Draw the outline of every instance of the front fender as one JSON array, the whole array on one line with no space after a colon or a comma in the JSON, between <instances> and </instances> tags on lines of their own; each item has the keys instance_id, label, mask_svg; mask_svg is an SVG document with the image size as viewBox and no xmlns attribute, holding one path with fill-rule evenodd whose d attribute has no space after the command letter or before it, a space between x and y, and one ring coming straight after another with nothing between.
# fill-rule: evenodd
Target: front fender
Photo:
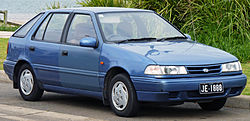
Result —
<instances>
[{"instance_id":1,"label":"front fender","mask_svg":"<svg viewBox=\"0 0 250 121\"><path fill-rule=\"evenodd\" d=\"M126 70L130 76L144 76L144 71L147 65L156 64L154 61L144 56L133 52L128 50L123 49L118 47L114 44L103 44L102 50L100 58L100 62L101 61L105 63L101 65L99 70L100 70L101 73L106 73L110 68L115 67L120 67Z\"/></svg>"}]
</instances>

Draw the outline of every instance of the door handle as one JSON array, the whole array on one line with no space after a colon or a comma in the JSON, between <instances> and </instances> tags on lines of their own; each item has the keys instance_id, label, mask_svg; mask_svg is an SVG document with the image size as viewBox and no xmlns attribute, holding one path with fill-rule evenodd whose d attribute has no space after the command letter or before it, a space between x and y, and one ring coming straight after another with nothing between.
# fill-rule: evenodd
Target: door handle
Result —
<instances>
[{"instance_id":1,"label":"door handle","mask_svg":"<svg viewBox=\"0 0 250 121\"><path fill-rule=\"evenodd\" d=\"M30 46L29 49L31 51L35 51L35 47L34 46Z\"/></svg>"},{"instance_id":2,"label":"door handle","mask_svg":"<svg viewBox=\"0 0 250 121\"><path fill-rule=\"evenodd\" d=\"M67 50L63 50L62 52L62 56L68 56L68 51Z\"/></svg>"}]
</instances>

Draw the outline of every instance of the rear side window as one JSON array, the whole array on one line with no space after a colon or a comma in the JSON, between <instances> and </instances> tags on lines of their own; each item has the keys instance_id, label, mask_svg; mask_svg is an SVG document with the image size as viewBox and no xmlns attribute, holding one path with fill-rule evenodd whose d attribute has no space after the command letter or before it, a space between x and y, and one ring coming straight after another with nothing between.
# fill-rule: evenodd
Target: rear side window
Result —
<instances>
[{"instance_id":1,"label":"rear side window","mask_svg":"<svg viewBox=\"0 0 250 121\"><path fill-rule=\"evenodd\" d=\"M55 14L50 14L43 22L37 31L35 35L35 39L38 40L43 40L51 42L60 42L62 33L63 31L64 26L67 20L69 14L65 13L53 13Z\"/></svg>"},{"instance_id":2,"label":"rear side window","mask_svg":"<svg viewBox=\"0 0 250 121\"><path fill-rule=\"evenodd\" d=\"M35 24L38 19L42 17L41 16L45 13L41 13L39 14L33 18L19 29L13 36L18 37L25 37L26 35L34 24Z\"/></svg>"},{"instance_id":3,"label":"rear side window","mask_svg":"<svg viewBox=\"0 0 250 121\"><path fill-rule=\"evenodd\" d=\"M50 20L52 14L48 15L50 16L47 16L43 23L42 23L35 36L35 39L38 40L43 40L43 35L45 31L45 29L49 20Z\"/></svg>"}]
</instances>

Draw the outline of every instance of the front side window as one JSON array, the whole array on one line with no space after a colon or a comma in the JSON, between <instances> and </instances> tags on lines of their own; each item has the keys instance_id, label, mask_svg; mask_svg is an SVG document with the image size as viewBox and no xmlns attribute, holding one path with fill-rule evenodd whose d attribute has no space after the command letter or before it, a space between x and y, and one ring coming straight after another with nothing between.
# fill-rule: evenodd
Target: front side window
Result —
<instances>
[{"instance_id":1,"label":"front side window","mask_svg":"<svg viewBox=\"0 0 250 121\"><path fill-rule=\"evenodd\" d=\"M39 14L33 18L23 26L22 27L22 28L17 31L14 35L16 37L25 37L25 36L29 31L31 28L36 22L43 14L44 13L41 13Z\"/></svg>"},{"instance_id":2,"label":"front side window","mask_svg":"<svg viewBox=\"0 0 250 121\"><path fill-rule=\"evenodd\" d=\"M62 33L63 31L64 26L67 20L69 14L57 13L53 13L55 14L51 14L48 16L46 18L41 25L37 31L35 35L35 39L38 40L43 40L51 42L60 42Z\"/></svg>"},{"instance_id":3,"label":"front side window","mask_svg":"<svg viewBox=\"0 0 250 121\"><path fill-rule=\"evenodd\" d=\"M79 45L81 39L87 37L91 37L96 38L96 35L95 31L90 15L79 14L75 14L75 15L70 26L68 33L67 40L66 42L70 44Z\"/></svg>"},{"instance_id":4,"label":"front side window","mask_svg":"<svg viewBox=\"0 0 250 121\"><path fill-rule=\"evenodd\" d=\"M158 39L163 38L173 38L175 37L184 38L186 37L170 24L162 18L156 14L152 12L123 12L119 13L115 12L117 13L102 13L98 14L98 16L106 41L118 41L130 39L150 38L154 38Z\"/></svg>"}]
</instances>

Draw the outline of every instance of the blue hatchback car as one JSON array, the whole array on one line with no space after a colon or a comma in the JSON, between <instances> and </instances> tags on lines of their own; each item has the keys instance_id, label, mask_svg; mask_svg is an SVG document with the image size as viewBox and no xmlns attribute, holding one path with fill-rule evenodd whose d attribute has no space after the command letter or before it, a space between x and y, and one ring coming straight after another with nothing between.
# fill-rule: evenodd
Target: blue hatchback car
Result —
<instances>
[{"instance_id":1,"label":"blue hatchback car","mask_svg":"<svg viewBox=\"0 0 250 121\"><path fill-rule=\"evenodd\" d=\"M5 72L13 82L13 87L19 90L20 94L24 100L31 101L39 100L45 91L82 95L96 98L102 100L105 105L110 105L113 111L120 116L132 116L136 114L139 108L140 102L160 102L166 105L173 105L182 104L185 102L197 102L202 109L215 111L221 109L224 105L228 97L240 95L246 84L247 78L242 72L241 64L235 56L223 51L191 40L190 36L184 34L158 14L150 10L123 8L97 7L85 7L81 8L73 8L50 10L41 13L36 16L17 30L10 38L8 44L7 57L4 63L4 68Z\"/></svg>"}]
</instances>

